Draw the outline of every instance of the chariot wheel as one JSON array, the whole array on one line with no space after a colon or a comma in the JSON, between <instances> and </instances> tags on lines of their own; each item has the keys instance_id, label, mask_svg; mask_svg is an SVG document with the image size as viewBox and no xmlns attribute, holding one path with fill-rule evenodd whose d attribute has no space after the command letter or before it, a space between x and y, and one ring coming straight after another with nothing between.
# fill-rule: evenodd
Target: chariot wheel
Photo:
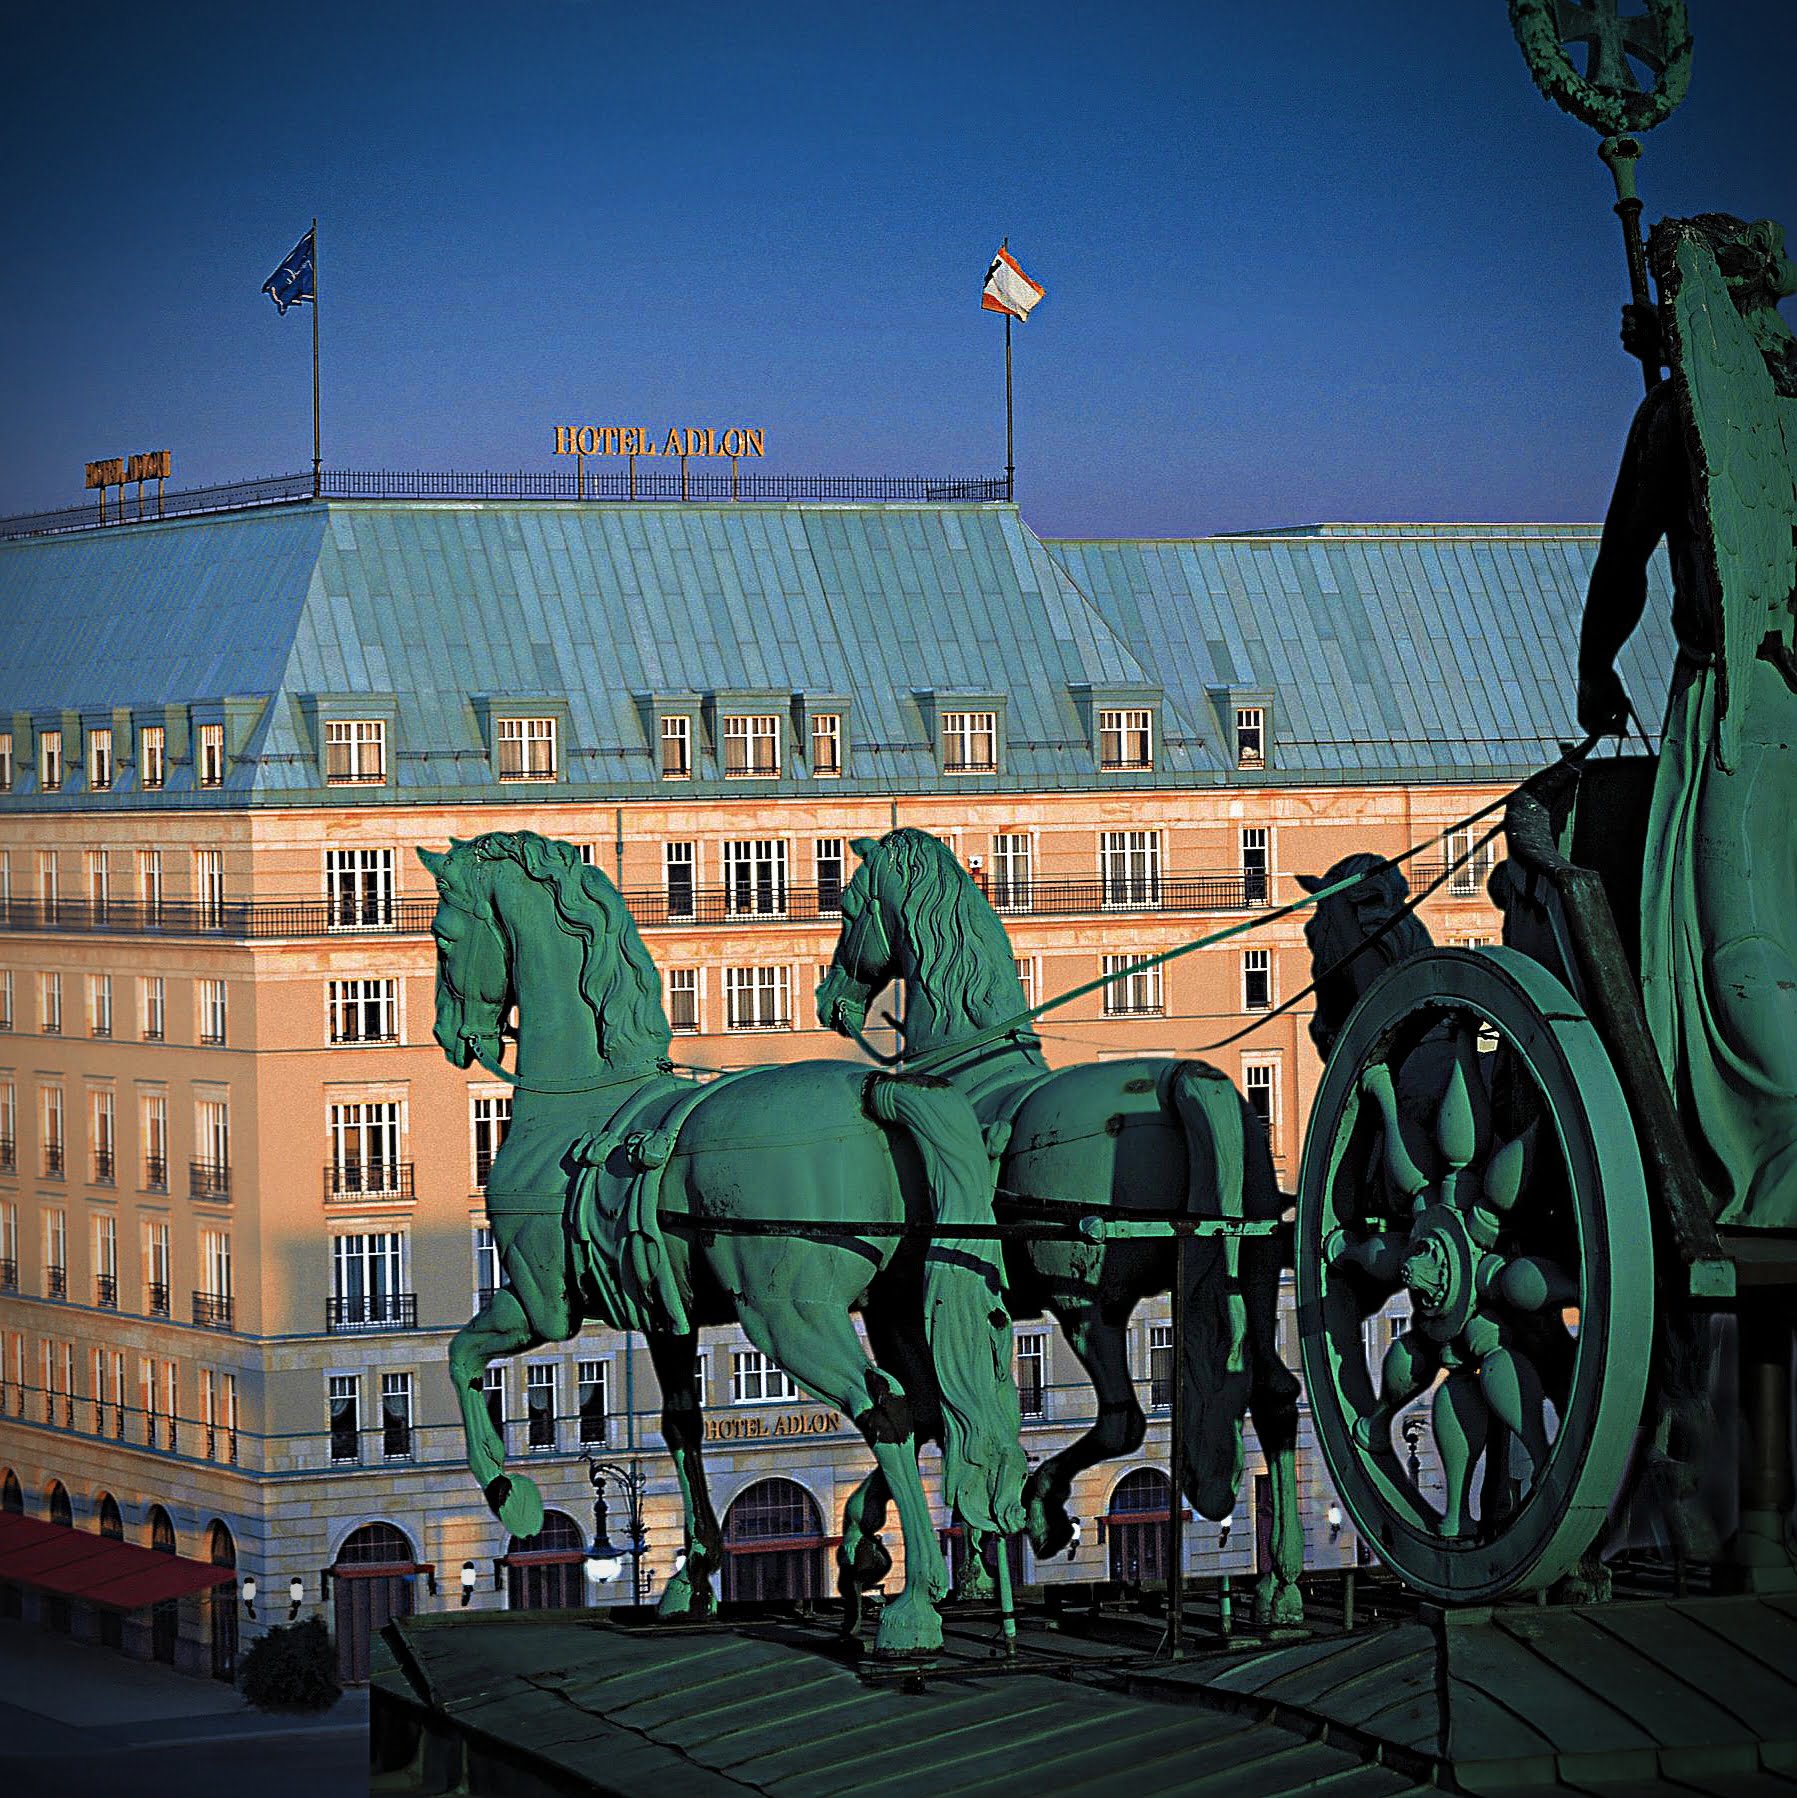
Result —
<instances>
[{"instance_id":1,"label":"chariot wheel","mask_svg":"<svg viewBox=\"0 0 1797 1798\"><path fill-rule=\"evenodd\" d=\"M1559 980L1516 951L1439 949L1398 964L1361 998L1329 1055L1307 1135L1297 1198L1295 1254L1303 1369L1315 1426L1336 1489L1367 1544L1412 1587L1443 1602L1480 1603L1546 1586L1568 1570L1594 1539L1621 1482L1642 1414L1653 1332L1654 1283L1649 1208L1637 1137L1616 1075L1591 1024Z\"/></svg>"}]
</instances>

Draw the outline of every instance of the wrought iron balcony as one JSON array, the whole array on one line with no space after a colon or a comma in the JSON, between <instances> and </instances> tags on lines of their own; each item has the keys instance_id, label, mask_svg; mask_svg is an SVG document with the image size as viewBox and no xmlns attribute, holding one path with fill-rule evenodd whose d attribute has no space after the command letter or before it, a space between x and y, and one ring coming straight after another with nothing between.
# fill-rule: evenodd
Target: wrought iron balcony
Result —
<instances>
[{"instance_id":1,"label":"wrought iron balcony","mask_svg":"<svg viewBox=\"0 0 1797 1798\"><path fill-rule=\"evenodd\" d=\"M102 1308L116 1309L118 1302L118 1287L116 1274L96 1274L96 1305Z\"/></svg>"},{"instance_id":2,"label":"wrought iron balcony","mask_svg":"<svg viewBox=\"0 0 1797 1798\"><path fill-rule=\"evenodd\" d=\"M16 1292L18 1288L18 1266L15 1258L0 1259L0 1291Z\"/></svg>"},{"instance_id":3,"label":"wrought iron balcony","mask_svg":"<svg viewBox=\"0 0 1797 1798\"><path fill-rule=\"evenodd\" d=\"M2 1136L0 1140L0 1173L15 1173L17 1168L16 1151L16 1139L12 1136Z\"/></svg>"},{"instance_id":4,"label":"wrought iron balcony","mask_svg":"<svg viewBox=\"0 0 1797 1798\"><path fill-rule=\"evenodd\" d=\"M165 1156L151 1154L146 1156L144 1161L143 1190L150 1192L166 1192L168 1180L168 1168Z\"/></svg>"},{"instance_id":5,"label":"wrought iron balcony","mask_svg":"<svg viewBox=\"0 0 1797 1798\"><path fill-rule=\"evenodd\" d=\"M115 1177L115 1159L113 1150L109 1147L96 1147L93 1152L93 1182L101 1184L113 1184Z\"/></svg>"},{"instance_id":6,"label":"wrought iron balcony","mask_svg":"<svg viewBox=\"0 0 1797 1798\"><path fill-rule=\"evenodd\" d=\"M192 1295L192 1322L198 1327L227 1331L234 1329L234 1301L231 1295L196 1290Z\"/></svg>"},{"instance_id":7,"label":"wrought iron balcony","mask_svg":"<svg viewBox=\"0 0 1797 1798\"><path fill-rule=\"evenodd\" d=\"M231 1170L228 1164L200 1159L190 1161L190 1198L204 1200L228 1200L231 1195Z\"/></svg>"},{"instance_id":8,"label":"wrought iron balcony","mask_svg":"<svg viewBox=\"0 0 1797 1798\"><path fill-rule=\"evenodd\" d=\"M326 1202L414 1196L414 1163L378 1161L374 1162L330 1162L324 1166L324 1192Z\"/></svg>"},{"instance_id":9,"label":"wrought iron balcony","mask_svg":"<svg viewBox=\"0 0 1797 1798\"><path fill-rule=\"evenodd\" d=\"M149 1281L146 1285L146 1305L149 1315L166 1317L170 1315L170 1289L166 1282Z\"/></svg>"},{"instance_id":10,"label":"wrought iron balcony","mask_svg":"<svg viewBox=\"0 0 1797 1798\"><path fill-rule=\"evenodd\" d=\"M327 1330L332 1333L342 1333L383 1330L408 1330L417 1328L417 1295L411 1291L369 1295L334 1295L327 1300Z\"/></svg>"},{"instance_id":11,"label":"wrought iron balcony","mask_svg":"<svg viewBox=\"0 0 1797 1798\"><path fill-rule=\"evenodd\" d=\"M67 1272L65 1266L51 1265L45 1269L45 1286L46 1296L53 1299L64 1300L67 1296Z\"/></svg>"},{"instance_id":12,"label":"wrought iron balcony","mask_svg":"<svg viewBox=\"0 0 1797 1798\"><path fill-rule=\"evenodd\" d=\"M64 1147L59 1141L44 1144L43 1151L43 1172L45 1176L60 1178L64 1176Z\"/></svg>"}]
</instances>

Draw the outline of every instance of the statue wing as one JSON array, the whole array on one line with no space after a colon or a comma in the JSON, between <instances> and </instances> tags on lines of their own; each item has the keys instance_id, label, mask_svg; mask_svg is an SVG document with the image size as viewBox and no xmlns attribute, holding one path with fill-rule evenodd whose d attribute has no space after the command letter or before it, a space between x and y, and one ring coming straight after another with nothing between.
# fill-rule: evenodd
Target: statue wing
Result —
<instances>
[{"instance_id":1,"label":"statue wing","mask_svg":"<svg viewBox=\"0 0 1797 1798\"><path fill-rule=\"evenodd\" d=\"M1722 681L1717 752L1724 767L1733 769L1738 760L1747 672L1763 648L1789 656L1793 638L1793 594L1797 587L1797 479L1797 404L1780 396L1751 332L1731 299L1711 248L1695 230L1675 228L1673 254L1661 267L1662 318L1667 328L1672 375L1687 435L1697 505L1706 526L1706 549L1718 615L1716 636Z\"/></svg>"}]
</instances>

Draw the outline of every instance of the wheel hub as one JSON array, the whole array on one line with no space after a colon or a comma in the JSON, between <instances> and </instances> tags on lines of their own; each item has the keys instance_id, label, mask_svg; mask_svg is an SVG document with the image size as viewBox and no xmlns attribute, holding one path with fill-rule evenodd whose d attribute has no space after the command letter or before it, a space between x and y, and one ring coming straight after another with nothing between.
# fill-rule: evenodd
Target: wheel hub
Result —
<instances>
[{"instance_id":1,"label":"wheel hub","mask_svg":"<svg viewBox=\"0 0 1797 1798\"><path fill-rule=\"evenodd\" d=\"M1475 1249L1463 1219L1443 1205L1433 1205L1414 1221L1399 1272L1410 1295L1413 1316L1434 1340L1445 1341L1463 1330L1476 1295L1473 1273L1476 1262Z\"/></svg>"}]
</instances>

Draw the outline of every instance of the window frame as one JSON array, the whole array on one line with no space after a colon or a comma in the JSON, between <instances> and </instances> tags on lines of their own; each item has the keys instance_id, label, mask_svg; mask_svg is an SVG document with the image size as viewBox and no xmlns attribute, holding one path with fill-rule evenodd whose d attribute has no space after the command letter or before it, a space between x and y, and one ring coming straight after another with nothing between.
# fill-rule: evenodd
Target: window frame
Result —
<instances>
[{"instance_id":1,"label":"window frame","mask_svg":"<svg viewBox=\"0 0 1797 1798\"><path fill-rule=\"evenodd\" d=\"M820 712L810 713L809 724L810 761L812 778L839 779L843 776L843 722L841 712ZM827 756L820 751L820 745L827 746Z\"/></svg>"},{"instance_id":2,"label":"window frame","mask_svg":"<svg viewBox=\"0 0 1797 1798\"><path fill-rule=\"evenodd\" d=\"M1000 768L1000 716L997 708L960 707L938 713L938 730L941 772L946 775L986 775L998 773ZM983 761L975 760L972 751L981 737L989 742L989 757Z\"/></svg>"},{"instance_id":3,"label":"window frame","mask_svg":"<svg viewBox=\"0 0 1797 1798\"><path fill-rule=\"evenodd\" d=\"M703 1024L701 970L695 966L669 967L665 968L667 1015L671 1033L679 1035L702 1034ZM676 1003L677 995L683 998L690 998L690 1021L683 1022L679 1014L680 1008Z\"/></svg>"},{"instance_id":4,"label":"window frame","mask_svg":"<svg viewBox=\"0 0 1797 1798\"><path fill-rule=\"evenodd\" d=\"M224 722L206 722L198 725L196 735L195 764L197 786L202 789L218 789L224 785L226 769L226 733Z\"/></svg>"},{"instance_id":5,"label":"window frame","mask_svg":"<svg viewBox=\"0 0 1797 1798\"><path fill-rule=\"evenodd\" d=\"M727 965L724 971L724 1030L731 1032L761 1032L792 1029L792 970L786 963ZM738 996L746 990L752 992L754 1017L745 1021L740 1014ZM773 1018L762 1019L762 996L772 994Z\"/></svg>"},{"instance_id":6,"label":"window frame","mask_svg":"<svg viewBox=\"0 0 1797 1798\"><path fill-rule=\"evenodd\" d=\"M1147 705L1108 705L1095 708L1100 770L1104 772L1152 772L1155 766L1154 722L1156 709ZM1134 739L1140 739L1140 757L1129 754ZM1114 750L1107 754L1107 739Z\"/></svg>"},{"instance_id":7,"label":"window frame","mask_svg":"<svg viewBox=\"0 0 1797 1798\"><path fill-rule=\"evenodd\" d=\"M498 780L505 784L554 782L561 777L560 719L552 714L502 713L494 717L494 763ZM547 768L539 765L535 746L547 743ZM508 769L507 762L515 757L516 766ZM515 746L513 754L508 756L508 746Z\"/></svg>"},{"instance_id":8,"label":"window frame","mask_svg":"<svg viewBox=\"0 0 1797 1798\"><path fill-rule=\"evenodd\" d=\"M682 712L665 712L660 715L658 733L660 778L665 781L690 780L694 777L693 754L693 721L689 714ZM670 766L670 745L678 745L676 765Z\"/></svg>"},{"instance_id":9,"label":"window frame","mask_svg":"<svg viewBox=\"0 0 1797 1798\"><path fill-rule=\"evenodd\" d=\"M115 777L115 764L113 754L113 730L108 726L91 728L87 731L86 766L88 791L98 792L111 790Z\"/></svg>"},{"instance_id":10,"label":"window frame","mask_svg":"<svg viewBox=\"0 0 1797 1798\"><path fill-rule=\"evenodd\" d=\"M1257 947L1243 950L1241 958L1241 1008L1244 1013L1258 1013L1273 1010L1276 1004L1273 955L1269 948ZM1258 1004L1251 998L1251 982L1257 974L1264 980L1264 996ZM1258 956L1259 966L1253 965Z\"/></svg>"},{"instance_id":11,"label":"window frame","mask_svg":"<svg viewBox=\"0 0 1797 1798\"><path fill-rule=\"evenodd\" d=\"M1103 1015L1107 1017L1157 1017L1165 1015L1164 963L1143 969L1137 965L1144 958L1141 953L1103 954L1102 970L1106 984L1103 988Z\"/></svg>"},{"instance_id":12,"label":"window frame","mask_svg":"<svg viewBox=\"0 0 1797 1798\"><path fill-rule=\"evenodd\" d=\"M324 719L323 750L326 785L330 786L385 785L388 779L387 722L386 718L342 717ZM372 745L374 767L366 766ZM341 761L341 771L335 770L332 763Z\"/></svg>"},{"instance_id":13,"label":"window frame","mask_svg":"<svg viewBox=\"0 0 1797 1798\"><path fill-rule=\"evenodd\" d=\"M781 778L783 761L782 722L778 711L733 712L722 712L719 722L719 743L722 772L726 780L771 780ZM756 749L765 744L770 751L770 765L760 765L756 758ZM742 766L732 767L733 744L741 744Z\"/></svg>"},{"instance_id":14,"label":"window frame","mask_svg":"<svg viewBox=\"0 0 1797 1798\"><path fill-rule=\"evenodd\" d=\"M167 725L143 725L139 731L139 786L144 791L159 790L165 787L167 779Z\"/></svg>"}]
</instances>

